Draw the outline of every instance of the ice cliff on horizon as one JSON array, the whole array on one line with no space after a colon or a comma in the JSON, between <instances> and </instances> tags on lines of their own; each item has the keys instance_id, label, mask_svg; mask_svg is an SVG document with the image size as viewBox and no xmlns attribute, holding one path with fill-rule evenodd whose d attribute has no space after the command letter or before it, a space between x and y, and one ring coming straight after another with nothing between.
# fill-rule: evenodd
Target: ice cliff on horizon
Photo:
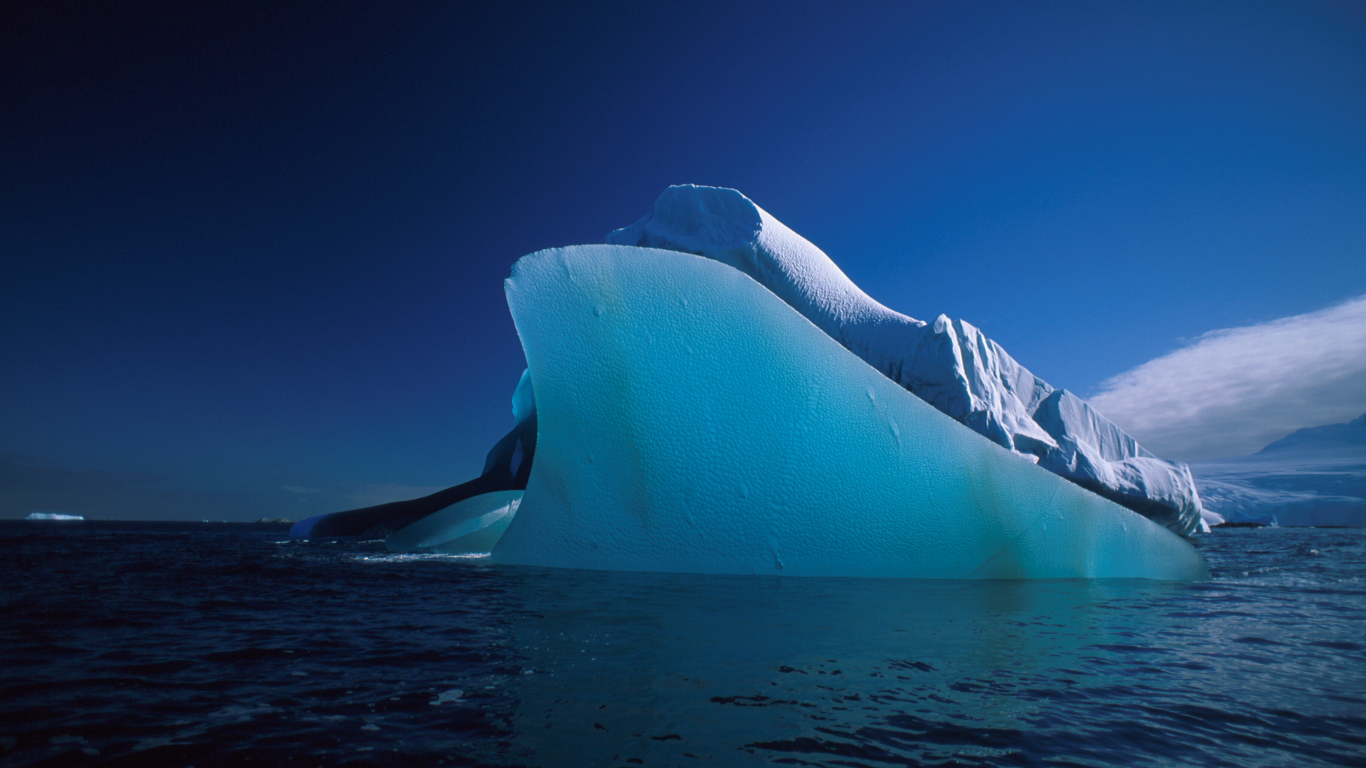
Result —
<instances>
[{"instance_id":1,"label":"ice cliff on horizon","mask_svg":"<svg viewBox=\"0 0 1366 768\"><path fill-rule=\"evenodd\" d=\"M1324 525L1366 527L1366 414L1349 422L1302 429L1272 443L1254 455L1197 463L1191 465L1208 514L1232 522L1253 522L1291 526Z\"/></svg>"},{"instance_id":2,"label":"ice cliff on horizon","mask_svg":"<svg viewBox=\"0 0 1366 768\"><path fill-rule=\"evenodd\" d=\"M827 255L735 190L685 185L667 188L644 218L607 236L608 243L686 252L716 260L750 276L851 352L896 383L945 414L1001 446L1055 474L1137 512L1184 536L1201 528L1201 500L1187 465L1157 458L1079 398L1036 377L969 323L941 315L931 323L911 318L881 305L856 286Z\"/></svg>"}]
</instances>

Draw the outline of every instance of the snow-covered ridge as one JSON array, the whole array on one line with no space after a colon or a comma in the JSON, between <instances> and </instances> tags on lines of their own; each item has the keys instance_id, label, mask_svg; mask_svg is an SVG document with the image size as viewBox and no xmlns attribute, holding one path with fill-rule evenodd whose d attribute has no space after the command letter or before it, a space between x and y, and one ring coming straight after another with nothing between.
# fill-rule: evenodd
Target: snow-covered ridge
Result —
<instances>
[{"instance_id":1,"label":"snow-covered ridge","mask_svg":"<svg viewBox=\"0 0 1366 768\"><path fill-rule=\"evenodd\" d=\"M941 315L930 324L891 310L865 294L821 251L735 190L685 185L667 188L644 218L607 236L607 243L682 251L721 261L749 275L873 368L959 422L1042 467L1137 512L1185 536L1201 526L1201 502L1187 465L1156 458L1080 399L1037 378L971 324Z\"/></svg>"}]
</instances>

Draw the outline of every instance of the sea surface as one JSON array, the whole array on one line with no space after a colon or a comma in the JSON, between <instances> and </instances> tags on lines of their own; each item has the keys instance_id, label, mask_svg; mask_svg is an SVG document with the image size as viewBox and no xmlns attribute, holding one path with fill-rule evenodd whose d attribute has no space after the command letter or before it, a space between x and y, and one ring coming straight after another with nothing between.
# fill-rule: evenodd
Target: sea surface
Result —
<instances>
[{"instance_id":1,"label":"sea surface","mask_svg":"<svg viewBox=\"0 0 1366 768\"><path fill-rule=\"evenodd\" d=\"M1214 578L1206 583L1083 580L994 582L707 576L597 572L498 566L459 558L386 555L380 542L289 542L281 525L2 521L0 542L0 766L366 766L507 765L544 766L1366 766L1366 531L1280 528L1218 530L1199 539Z\"/></svg>"}]
</instances>

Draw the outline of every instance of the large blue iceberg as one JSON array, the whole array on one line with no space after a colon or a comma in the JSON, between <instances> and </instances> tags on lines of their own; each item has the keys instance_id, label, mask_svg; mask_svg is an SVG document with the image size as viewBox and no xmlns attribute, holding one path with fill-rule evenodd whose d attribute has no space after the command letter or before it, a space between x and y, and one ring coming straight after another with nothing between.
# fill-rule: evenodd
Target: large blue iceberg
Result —
<instances>
[{"instance_id":1,"label":"large blue iceberg","mask_svg":"<svg viewBox=\"0 0 1366 768\"><path fill-rule=\"evenodd\" d=\"M716 260L648 247L598 245L542 251L520 259L506 285L508 301L527 359L539 422L536 458L520 508L492 553L494 561L560 567L687 572L950 578L1127 577L1194 579L1206 577L1205 565L1191 544L1160 525L1038 467L949 418L864 362L750 276Z\"/></svg>"},{"instance_id":2,"label":"large blue iceberg","mask_svg":"<svg viewBox=\"0 0 1366 768\"><path fill-rule=\"evenodd\" d=\"M498 562L578 568L720 573L961 578L1131 577L1192 580L1208 576L1203 561L1184 536L1200 523L1200 502L1187 467L1155 458L1079 399L1036 378L972 326L941 317L931 325L893 312L864 295L824 254L734 190L687 186L668 188L645 219L608 236L609 244L542 251L519 259L504 287L529 366L513 395L514 429L491 451L482 477L422 499L324 516L296 524L295 537L386 533L389 551L464 554L487 551Z\"/></svg>"}]
</instances>

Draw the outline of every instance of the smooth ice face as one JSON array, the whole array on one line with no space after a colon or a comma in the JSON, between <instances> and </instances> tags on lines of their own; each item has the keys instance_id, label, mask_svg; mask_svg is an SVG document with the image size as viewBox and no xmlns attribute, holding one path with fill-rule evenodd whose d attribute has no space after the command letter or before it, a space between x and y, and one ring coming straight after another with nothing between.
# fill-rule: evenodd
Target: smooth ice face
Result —
<instances>
[{"instance_id":1,"label":"smooth ice face","mask_svg":"<svg viewBox=\"0 0 1366 768\"><path fill-rule=\"evenodd\" d=\"M472 554L487 553L493 549L514 517L523 495L521 490L491 492L471 497L424 517L392 534L384 541L388 552L427 552L449 554Z\"/></svg>"},{"instance_id":2,"label":"smooth ice face","mask_svg":"<svg viewBox=\"0 0 1366 768\"><path fill-rule=\"evenodd\" d=\"M493 552L495 561L579 568L724 573L953 578L1128 577L1195 579L1207 577L1203 561L1187 542L1159 525L1025 462L921 401L855 356L750 277L718 261L670 251L607 245L541 251L518 260L505 288L534 384L539 427L536 461L518 514Z\"/></svg>"},{"instance_id":3,"label":"smooth ice face","mask_svg":"<svg viewBox=\"0 0 1366 768\"><path fill-rule=\"evenodd\" d=\"M827 255L734 189L681 185L664 190L646 217L606 236L609 243L673 250L705 256L736 268L759 282L846 348L888 377L950 417L1044 468L1134 510L1182 534L1191 534L1200 523L1201 502L1187 466L1157 458L1081 400L1040 380L971 324L941 315L932 323L916 320L881 305L858 288Z\"/></svg>"}]
</instances>

